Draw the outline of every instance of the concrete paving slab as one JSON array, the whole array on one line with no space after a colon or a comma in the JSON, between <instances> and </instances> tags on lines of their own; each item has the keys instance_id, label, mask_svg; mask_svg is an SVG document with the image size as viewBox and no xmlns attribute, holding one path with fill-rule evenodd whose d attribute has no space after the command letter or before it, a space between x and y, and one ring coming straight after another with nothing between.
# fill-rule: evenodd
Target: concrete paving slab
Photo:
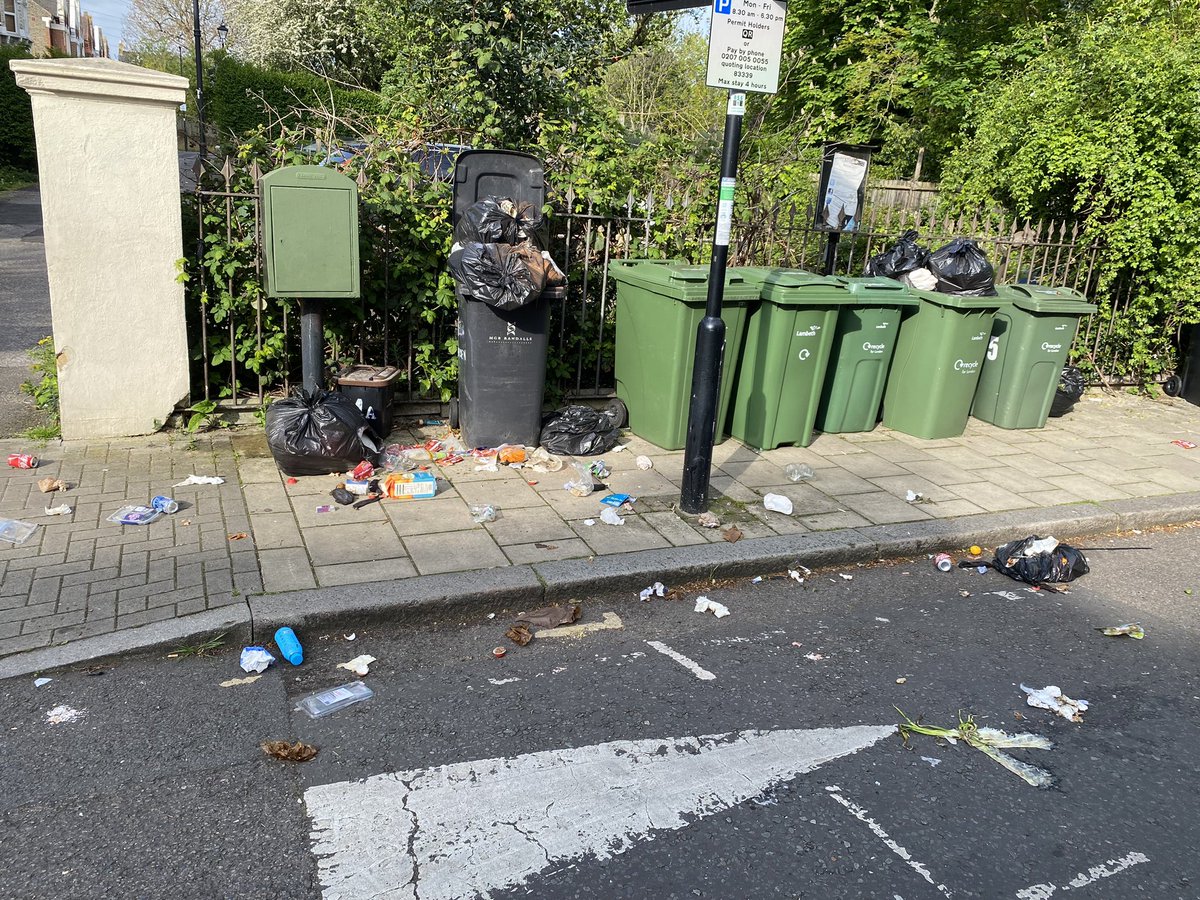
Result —
<instances>
[{"instance_id":1,"label":"concrete paving slab","mask_svg":"<svg viewBox=\"0 0 1200 900\"><path fill-rule=\"evenodd\" d=\"M407 555L399 537L386 519L384 521L343 524L333 527L310 529L303 533L308 554L315 566L330 566L338 564L391 559Z\"/></svg>"},{"instance_id":2,"label":"concrete paving slab","mask_svg":"<svg viewBox=\"0 0 1200 900\"><path fill-rule=\"evenodd\" d=\"M587 526L577 522L572 523L575 533L598 555L622 554L671 546L670 542L649 523L642 520L640 516L623 514L624 524L620 526L614 526L603 523L597 515L595 526Z\"/></svg>"},{"instance_id":3,"label":"concrete paving slab","mask_svg":"<svg viewBox=\"0 0 1200 900\"><path fill-rule=\"evenodd\" d=\"M406 536L403 541L409 555L420 574L426 575L505 566L509 564L508 559L488 534L481 529L473 532L455 532L448 535L438 534Z\"/></svg>"}]
</instances>

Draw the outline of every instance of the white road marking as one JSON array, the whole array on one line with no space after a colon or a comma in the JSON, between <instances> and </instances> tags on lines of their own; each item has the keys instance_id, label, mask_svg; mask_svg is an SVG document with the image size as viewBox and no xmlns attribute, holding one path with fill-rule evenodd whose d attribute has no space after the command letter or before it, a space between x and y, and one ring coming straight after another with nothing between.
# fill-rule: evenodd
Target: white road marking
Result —
<instances>
[{"instance_id":1,"label":"white road marking","mask_svg":"<svg viewBox=\"0 0 1200 900\"><path fill-rule=\"evenodd\" d=\"M953 896L945 885L935 882L928 869L912 857L908 851L889 836L887 832L870 816L864 808L850 801L839 793L839 788L832 786L826 788L829 796L845 808L856 818L867 826L884 844L945 897Z\"/></svg>"},{"instance_id":2,"label":"white road marking","mask_svg":"<svg viewBox=\"0 0 1200 900\"><path fill-rule=\"evenodd\" d=\"M749 732L713 736L615 741L577 748L554 750L377 775L365 779L310 787L303 796L312 822L311 840L325 900L387 896L393 900L465 900L483 898L524 883L537 873L590 856L605 861L660 833L681 829L695 819L715 815L830 761L863 750L895 732L894 725Z\"/></svg>"},{"instance_id":3,"label":"white road marking","mask_svg":"<svg viewBox=\"0 0 1200 900\"><path fill-rule=\"evenodd\" d=\"M536 634L537 639L561 637L572 638L581 637L589 633L602 630L623 629L623 622L617 614L610 612L603 612L602 617L603 621L599 623L581 623L556 627L551 629L541 629Z\"/></svg>"},{"instance_id":4,"label":"white road marking","mask_svg":"<svg viewBox=\"0 0 1200 900\"><path fill-rule=\"evenodd\" d=\"M1043 883L1030 886L1016 892L1017 900L1047 900L1058 890L1067 891L1074 888L1081 888L1101 879L1113 876L1137 864L1149 862L1149 856L1135 850L1120 858L1107 860L1103 865L1091 867L1086 873L1079 873L1074 878L1061 888L1051 883Z\"/></svg>"},{"instance_id":5,"label":"white road marking","mask_svg":"<svg viewBox=\"0 0 1200 900\"><path fill-rule=\"evenodd\" d=\"M512 677L501 679L489 678L488 680L490 684L497 686L521 681L520 677Z\"/></svg>"},{"instance_id":6,"label":"white road marking","mask_svg":"<svg viewBox=\"0 0 1200 900\"><path fill-rule=\"evenodd\" d=\"M700 680L715 680L716 676L711 672L701 667L694 661L659 641L646 641L649 646L672 659L690 671Z\"/></svg>"}]
</instances>

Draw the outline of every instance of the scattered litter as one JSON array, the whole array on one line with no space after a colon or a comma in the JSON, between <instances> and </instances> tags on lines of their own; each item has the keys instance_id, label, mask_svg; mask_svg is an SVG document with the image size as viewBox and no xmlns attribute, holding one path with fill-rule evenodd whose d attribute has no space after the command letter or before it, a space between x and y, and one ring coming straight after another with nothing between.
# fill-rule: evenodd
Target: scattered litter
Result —
<instances>
[{"instance_id":1,"label":"scattered litter","mask_svg":"<svg viewBox=\"0 0 1200 900\"><path fill-rule=\"evenodd\" d=\"M792 642L791 646L798 648L802 648L803 644L799 642Z\"/></svg>"},{"instance_id":2,"label":"scattered litter","mask_svg":"<svg viewBox=\"0 0 1200 900\"><path fill-rule=\"evenodd\" d=\"M629 494L619 493L613 493L601 498L600 502L605 505L615 508L619 508L626 504L631 504L637 500Z\"/></svg>"},{"instance_id":3,"label":"scattered litter","mask_svg":"<svg viewBox=\"0 0 1200 900\"><path fill-rule=\"evenodd\" d=\"M981 555L983 551L981 547L977 545L972 545L969 549L969 554L973 556L977 556Z\"/></svg>"},{"instance_id":4,"label":"scattered litter","mask_svg":"<svg viewBox=\"0 0 1200 900\"><path fill-rule=\"evenodd\" d=\"M571 465L575 472L575 477L565 482L563 487L574 496L585 498L590 496L596 488L592 469L587 463L573 462Z\"/></svg>"},{"instance_id":5,"label":"scattered litter","mask_svg":"<svg viewBox=\"0 0 1200 900\"><path fill-rule=\"evenodd\" d=\"M797 583L804 583L804 578L798 570L794 569L788 569L788 576Z\"/></svg>"},{"instance_id":6,"label":"scattered litter","mask_svg":"<svg viewBox=\"0 0 1200 900\"><path fill-rule=\"evenodd\" d=\"M30 454L20 453L10 453L7 459L9 467L20 469L36 469L40 464L39 458Z\"/></svg>"},{"instance_id":7,"label":"scattered litter","mask_svg":"<svg viewBox=\"0 0 1200 900\"><path fill-rule=\"evenodd\" d=\"M700 613L711 611L717 619L730 615L728 608L722 604L712 601L706 596L699 596L696 600L694 611Z\"/></svg>"},{"instance_id":8,"label":"scattered litter","mask_svg":"<svg viewBox=\"0 0 1200 900\"><path fill-rule=\"evenodd\" d=\"M906 684L908 678L904 677L899 677L895 679L895 683L899 685Z\"/></svg>"},{"instance_id":9,"label":"scattered litter","mask_svg":"<svg viewBox=\"0 0 1200 900\"><path fill-rule=\"evenodd\" d=\"M335 511L335 507L328 505L318 505L315 509L316 514L324 514L331 513Z\"/></svg>"},{"instance_id":10,"label":"scattered litter","mask_svg":"<svg viewBox=\"0 0 1200 900\"><path fill-rule=\"evenodd\" d=\"M260 673L266 670L276 658L264 648L259 646L247 646L241 651L240 662L240 667L246 672Z\"/></svg>"},{"instance_id":11,"label":"scattered litter","mask_svg":"<svg viewBox=\"0 0 1200 900\"><path fill-rule=\"evenodd\" d=\"M664 597L666 594L666 587L660 582L655 582L653 585L642 590L639 595L640 599L644 602L648 602L652 596Z\"/></svg>"},{"instance_id":12,"label":"scattered litter","mask_svg":"<svg viewBox=\"0 0 1200 900\"><path fill-rule=\"evenodd\" d=\"M937 569L942 572L949 572L953 568L954 564L952 559L949 554L944 552L937 554L934 558L934 564Z\"/></svg>"},{"instance_id":13,"label":"scattered litter","mask_svg":"<svg viewBox=\"0 0 1200 900\"><path fill-rule=\"evenodd\" d=\"M314 693L302 698L295 708L306 713L311 718L322 718L356 703L367 700L374 696L374 692L365 682L357 681L342 686Z\"/></svg>"},{"instance_id":14,"label":"scattered litter","mask_svg":"<svg viewBox=\"0 0 1200 900\"><path fill-rule=\"evenodd\" d=\"M822 661L826 658L822 654L814 652L810 652L805 654L805 658L811 661Z\"/></svg>"},{"instance_id":15,"label":"scattered litter","mask_svg":"<svg viewBox=\"0 0 1200 900\"><path fill-rule=\"evenodd\" d=\"M960 720L957 728L943 728L919 725L897 708L905 722L899 725L898 731L907 749L911 733L916 733L943 739L955 744L960 740L983 753L1032 785L1038 787L1049 787L1053 781L1052 775L1045 770L1016 759L1002 750L1009 749L1053 749L1053 744L1043 736L1027 733L1011 735L994 728L978 728L972 716Z\"/></svg>"},{"instance_id":16,"label":"scattered litter","mask_svg":"<svg viewBox=\"0 0 1200 900\"><path fill-rule=\"evenodd\" d=\"M337 667L346 669L361 677L363 677L369 674L369 665L377 660L374 656L363 654L349 661L338 665Z\"/></svg>"},{"instance_id":17,"label":"scattered litter","mask_svg":"<svg viewBox=\"0 0 1200 900\"><path fill-rule=\"evenodd\" d=\"M344 640L349 641L354 641L356 638L356 633L351 633L343 635Z\"/></svg>"},{"instance_id":18,"label":"scattered litter","mask_svg":"<svg viewBox=\"0 0 1200 900\"><path fill-rule=\"evenodd\" d=\"M250 536L245 532L229 533L228 536L228 540L233 541L245 540Z\"/></svg>"},{"instance_id":19,"label":"scattered litter","mask_svg":"<svg viewBox=\"0 0 1200 900\"><path fill-rule=\"evenodd\" d=\"M345 488L336 488L331 491L331 495L336 502L341 505L350 505L356 502L356 497L354 493Z\"/></svg>"},{"instance_id":20,"label":"scattered litter","mask_svg":"<svg viewBox=\"0 0 1200 900\"><path fill-rule=\"evenodd\" d=\"M793 482L798 482L811 479L815 476L812 468L805 464L799 464L793 463L784 467L785 475Z\"/></svg>"},{"instance_id":21,"label":"scattered litter","mask_svg":"<svg viewBox=\"0 0 1200 900\"><path fill-rule=\"evenodd\" d=\"M758 584L763 582L764 580L763 576L756 576L751 579L751 584Z\"/></svg>"},{"instance_id":22,"label":"scattered litter","mask_svg":"<svg viewBox=\"0 0 1200 900\"><path fill-rule=\"evenodd\" d=\"M389 474L385 477L383 484L383 492L389 499L398 500L421 500L434 498L437 494L437 478L433 473L426 471L416 471L412 472L397 472Z\"/></svg>"},{"instance_id":23,"label":"scattered litter","mask_svg":"<svg viewBox=\"0 0 1200 900\"><path fill-rule=\"evenodd\" d=\"M844 573L839 573L841 578L846 581L852 581L854 576L850 574Z\"/></svg>"},{"instance_id":24,"label":"scattered litter","mask_svg":"<svg viewBox=\"0 0 1200 900\"><path fill-rule=\"evenodd\" d=\"M526 646L533 638L533 634L525 624L517 624L512 626L505 632L505 636L519 646Z\"/></svg>"},{"instance_id":25,"label":"scattered litter","mask_svg":"<svg viewBox=\"0 0 1200 900\"><path fill-rule=\"evenodd\" d=\"M1144 638L1145 634L1143 627L1139 624L1133 623L1119 626L1099 627L1096 630L1107 636L1127 636L1139 640Z\"/></svg>"},{"instance_id":26,"label":"scattered litter","mask_svg":"<svg viewBox=\"0 0 1200 900\"><path fill-rule=\"evenodd\" d=\"M963 598L972 596L971 591L961 590L960 589L959 594Z\"/></svg>"},{"instance_id":27,"label":"scattered litter","mask_svg":"<svg viewBox=\"0 0 1200 900\"><path fill-rule=\"evenodd\" d=\"M635 463L638 469L645 471L649 470L653 468L653 462L648 456L640 455L636 457Z\"/></svg>"},{"instance_id":28,"label":"scattered litter","mask_svg":"<svg viewBox=\"0 0 1200 900\"><path fill-rule=\"evenodd\" d=\"M507 651L503 646L498 646L493 648L492 654L496 659L502 658L506 655Z\"/></svg>"},{"instance_id":29,"label":"scattered litter","mask_svg":"<svg viewBox=\"0 0 1200 900\"><path fill-rule=\"evenodd\" d=\"M611 475L611 471L604 460L598 460L590 463L588 467L592 475L596 478L603 479L607 478Z\"/></svg>"},{"instance_id":30,"label":"scattered litter","mask_svg":"<svg viewBox=\"0 0 1200 900\"><path fill-rule=\"evenodd\" d=\"M261 674L255 674L240 678L234 678L221 682L218 686L225 688L244 685L253 683L261 678Z\"/></svg>"},{"instance_id":31,"label":"scattered litter","mask_svg":"<svg viewBox=\"0 0 1200 900\"><path fill-rule=\"evenodd\" d=\"M35 679L34 684L35 688L39 688L47 684L51 683L53 679L46 677L42 677Z\"/></svg>"},{"instance_id":32,"label":"scattered litter","mask_svg":"<svg viewBox=\"0 0 1200 900\"><path fill-rule=\"evenodd\" d=\"M527 467L533 471L542 474L558 472L563 468L564 464L563 460L557 456L551 454L542 447L538 447L529 457L527 461Z\"/></svg>"},{"instance_id":33,"label":"scattered litter","mask_svg":"<svg viewBox=\"0 0 1200 900\"><path fill-rule=\"evenodd\" d=\"M730 543L735 543L744 537L743 533L736 525L732 525L721 532L724 539Z\"/></svg>"},{"instance_id":34,"label":"scattered litter","mask_svg":"<svg viewBox=\"0 0 1200 900\"><path fill-rule=\"evenodd\" d=\"M185 519L180 521L180 525L183 527L188 527L192 524L191 520Z\"/></svg>"},{"instance_id":35,"label":"scattered litter","mask_svg":"<svg viewBox=\"0 0 1200 900\"><path fill-rule=\"evenodd\" d=\"M298 483L298 479L294 477L290 477L286 479L286 485L295 485Z\"/></svg>"},{"instance_id":36,"label":"scattered litter","mask_svg":"<svg viewBox=\"0 0 1200 900\"><path fill-rule=\"evenodd\" d=\"M527 454L525 448L519 445L510 445L506 444L497 447L497 458L499 462L508 465L516 463L525 463L527 459Z\"/></svg>"},{"instance_id":37,"label":"scattered litter","mask_svg":"<svg viewBox=\"0 0 1200 900\"><path fill-rule=\"evenodd\" d=\"M150 507L133 505L125 505L108 517L107 521L122 525L147 525L155 521L162 516L161 512Z\"/></svg>"},{"instance_id":38,"label":"scattered litter","mask_svg":"<svg viewBox=\"0 0 1200 900\"><path fill-rule=\"evenodd\" d=\"M197 475L193 474L183 481L174 485L174 487L182 487L192 485L219 485L224 484L224 479L216 476L211 476Z\"/></svg>"},{"instance_id":39,"label":"scattered litter","mask_svg":"<svg viewBox=\"0 0 1200 900\"><path fill-rule=\"evenodd\" d=\"M911 504L923 501L923 493L910 490L906 491L906 501Z\"/></svg>"},{"instance_id":40,"label":"scattered litter","mask_svg":"<svg viewBox=\"0 0 1200 900\"><path fill-rule=\"evenodd\" d=\"M935 767L941 763L942 759L926 756L921 756L922 761L927 762L931 767Z\"/></svg>"},{"instance_id":41,"label":"scattered litter","mask_svg":"<svg viewBox=\"0 0 1200 900\"><path fill-rule=\"evenodd\" d=\"M1179 439L1181 440L1173 440L1171 443L1176 446L1189 450L1196 449L1197 445L1196 443L1186 440Z\"/></svg>"},{"instance_id":42,"label":"scattered litter","mask_svg":"<svg viewBox=\"0 0 1200 900\"><path fill-rule=\"evenodd\" d=\"M73 511L72 507L66 504L63 504L55 507L48 506L44 508L44 511L47 516L70 515Z\"/></svg>"},{"instance_id":43,"label":"scattered litter","mask_svg":"<svg viewBox=\"0 0 1200 900\"><path fill-rule=\"evenodd\" d=\"M1033 557L1040 554L1053 552L1059 544L1058 540L1052 537L1041 539L1027 540L1023 550L1020 555L1027 557Z\"/></svg>"},{"instance_id":44,"label":"scattered litter","mask_svg":"<svg viewBox=\"0 0 1200 900\"><path fill-rule=\"evenodd\" d=\"M284 740L265 741L260 745L265 753L277 759L296 762L304 762L312 759L318 754L318 749L298 740L294 743L290 743Z\"/></svg>"},{"instance_id":45,"label":"scattered litter","mask_svg":"<svg viewBox=\"0 0 1200 900\"><path fill-rule=\"evenodd\" d=\"M583 522L584 525L590 527L596 524L594 519L585 519Z\"/></svg>"},{"instance_id":46,"label":"scattered litter","mask_svg":"<svg viewBox=\"0 0 1200 900\"><path fill-rule=\"evenodd\" d=\"M1020 687L1027 695L1027 706L1046 709L1053 712L1070 721L1077 722L1082 722L1082 713L1088 709L1090 704L1085 700L1074 700L1065 695L1059 687L1052 685L1039 689L1030 688L1021 683Z\"/></svg>"},{"instance_id":47,"label":"scattered litter","mask_svg":"<svg viewBox=\"0 0 1200 900\"><path fill-rule=\"evenodd\" d=\"M47 477L37 481L37 485L40 491L44 493L50 493L58 491L65 491L68 489L66 483L60 479L56 479L52 477Z\"/></svg>"},{"instance_id":48,"label":"scattered litter","mask_svg":"<svg viewBox=\"0 0 1200 900\"><path fill-rule=\"evenodd\" d=\"M619 526L624 524L624 518L618 515L616 510L611 507L606 507L601 511L600 520L610 525Z\"/></svg>"},{"instance_id":49,"label":"scattered litter","mask_svg":"<svg viewBox=\"0 0 1200 900\"><path fill-rule=\"evenodd\" d=\"M86 714L86 710L77 710L67 705L59 705L47 712L45 718L46 723L50 725L68 724L76 722Z\"/></svg>"},{"instance_id":50,"label":"scattered litter","mask_svg":"<svg viewBox=\"0 0 1200 900\"><path fill-rule=\"evenodd\" d=\"M980 565L976 567L977 574L983 574L988 571L989 567L985 565Z\"/></svg>"},{"instance_id":51,"label":"scattered litter","mask_svg":"<svg viewBox=\"0 0 1200 900\"><path fill-rule=\"evenodd\" d=\"M702 527L709 528L715 528L720 527L721 523L718 517L711 512L707 512L700 514L697 520Z\"/></svg>"},{"instance_id":52,"label":"scattered litter","mask_svg":"<svg viewBox=\"0 0 1200 900\"><path fill-rule=\"evenodd\" d=\"M878 616L874 618L876 622L885 623L890 623L890 619L883 617L878 617Z\"/></svg>"},{"instance_id":53,"label":"scattered litter","mask_svg":"<svg viewBox=\"0 0 1200 900\"><path fill-rule=\"evenodd\" d=\"M474 471L477 473L482 472L489 472L493 473L498 472L498 461L496 455L487 457L477 458L477 463Z\"/></svg>"},{"instance_id":54,"label":"scattered litter","mask_svg":"<svg viewBox=\"0 0 1200 900\"><path fill-rule=\"evenodd\" d=\"M791 500L785 496L768 492L763 499L764 506L767 510L781 513L785 515L791 515L793 512L793 505Z\"/></svg>"},{"instance_id":55,"label":"scattered litter","mask_svg":"<svg viewBox=\"0 0 1200 900\"><path fill-rule=\"evenodd\" d=\"M557 545L552 545L538 542L534 544L535 548L543 550L554 550L558 549Z\"/></svg>"},{"instance_id":56,"label":"scattered litter","mask_svg":"<svg viewBox=\"0 0 1200 900\"><path fill-rule=\"evenodd\" d=\"M540 628L553 628L577 621L581 615L582 609L578 603L565 607L552 606L540 608L529 613L524 613L518 616L517 622Z\"/></svg>"},{"instance_id":57,"label":"scattered litter","mask_svg":"<svg viewBox=\"0 0 1200 900\"><path fill-rule=\"evenodd\" d=\"M274 641L282 656L294 666L300 666L303 661L303 648L293 629L285 626L278 629L274 635Z\"/></svg>"},{"instance_id":58,"label":"scattered litter","mask_svg":"<svg viewBox=\"0 0 1200 900\"><path fill-rule=\"evenodd\" d=\"M498 515L498 509L492 505L484 505L480 506L470 506L470 512L473 522L477 524L482 524L495 521Z\"/></svg>"}]
</instances>

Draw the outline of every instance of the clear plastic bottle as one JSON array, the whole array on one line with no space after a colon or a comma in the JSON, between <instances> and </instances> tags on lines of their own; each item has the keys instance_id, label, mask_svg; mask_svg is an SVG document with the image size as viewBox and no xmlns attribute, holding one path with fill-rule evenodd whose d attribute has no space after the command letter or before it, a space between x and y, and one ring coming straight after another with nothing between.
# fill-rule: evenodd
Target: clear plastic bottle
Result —
<instances>
[{"instance_id":1,"label":"clear plastic bottle","mask_svg":"<svg viewBox=\"0 0 1200 900\"><path fill-rule=\"evenodd\" d=\"M302 664L303 660L303 649L294 631L289 627L282 627L275 632L274 640L282 656L295 666Z\"/></svg>"},{"instance_id":2,"label":"clear plastic bottle","mask_svg":"<svg viewBox=\"0 0 1200 900\"><path fill-rule=\"evenodd\" d=\"M814 478L814 471L809 465L794 463L785 466L784 471L791 482L798 482L808 480Z\"/></svg>"}]
</instances>

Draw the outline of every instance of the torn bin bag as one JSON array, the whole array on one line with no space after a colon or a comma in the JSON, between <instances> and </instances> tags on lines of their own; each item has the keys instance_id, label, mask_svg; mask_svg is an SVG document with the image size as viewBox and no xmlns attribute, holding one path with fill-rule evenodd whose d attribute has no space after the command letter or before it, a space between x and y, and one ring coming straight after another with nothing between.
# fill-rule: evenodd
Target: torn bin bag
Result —
<instances>
[{"instance_id":1,"label":"torn bin bag","mask_svg":"<svg viewBox=\"0 0 1200 900\"><path fill-rule=\"evenodd\" d=\"M974 240L958 238L931 253L928 266L937 279L937 292L973 296L995 296L994 270L983 251Z\"/></svg>"},{"instance_id":2,"label":"torn bin bag","mask_svg":"<svg viewBox=\"0 0 1200 900\"><path fill-rule=\"evenodd\" d=\"M545 287L546 270L539 266L531 267L524 255L507 244L470 242L451 252L449 266L461 293L498 309L507 310L517 309L538 299Z\"/></svg>"},{"instance_id":3,"label":"torn bin bag","mask_svg":"<svg viewBox=\"0 0 1200 900\"><path fill-rule=\"evenodd\" d=\"M1040 550L1031 546L1044 539L1034 535L1021 540L1009 542L997 548L993 562L973 561L959 564L963 566L986 565L1012 578L1035 586L1044 587L1048 584L1070 582L1090 571L1087 559L1081 551L1059 541L1052 550Z\"/></svg>"},{"instance_id":4,"label":"torn bin bag","mask_svg":"<svg viewBox=\"0 0 1200 900\"><path fill-rule=\"evenodd\" d=\"M311 393L299 391L295 396L274 402L266 411L266 433L268 445L279 468L288 476L316 475L348 471L365 460L375 463L379 450L369 435L370 423L348 397L342 394L322 391Z\"/></svg>"},{"instance_id":5,"label":"torn bin bag","mask_svg":"<svg viewBox=\"0 0 1200 900\"><path fill-rule=\"evenodd\" d=\"M616 446L619 436L618 426L609 414L584 406L577 405L566 407L548 415L544 421L539 443L548 453L571 456L583 456L604 453Z\"/></svg>"}]
</instances>

